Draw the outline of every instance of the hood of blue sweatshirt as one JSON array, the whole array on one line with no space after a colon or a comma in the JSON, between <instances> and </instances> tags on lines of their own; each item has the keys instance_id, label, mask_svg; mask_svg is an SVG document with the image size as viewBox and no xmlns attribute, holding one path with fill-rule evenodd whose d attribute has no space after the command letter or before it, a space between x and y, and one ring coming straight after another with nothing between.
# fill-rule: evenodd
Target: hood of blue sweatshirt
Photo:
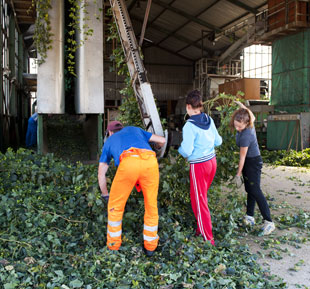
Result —
<instances>
[{"instance_id":1,"label":"hood of blue sweatshirt","mask_svg":"<svg viewBox=\"0 0 310 289\"><path fill-rule=\"evenodd\" d=\"M211 124L211 120L209 116L207 114L203 113L197 115L193 115L186 121L188 121L200 128L206 130L208 130Z\"/></svg>"}]
</instances>

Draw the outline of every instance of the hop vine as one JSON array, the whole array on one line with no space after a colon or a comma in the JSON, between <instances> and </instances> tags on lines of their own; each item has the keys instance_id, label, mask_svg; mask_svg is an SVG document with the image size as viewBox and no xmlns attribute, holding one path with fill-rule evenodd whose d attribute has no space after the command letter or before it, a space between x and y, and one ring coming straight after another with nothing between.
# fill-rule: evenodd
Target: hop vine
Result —
<instances>
[{"instance_id":1,"label":"hop vine","mask_svg":"<svg viewBox=\"0 0 310 289\"><path fill-rule=\"evenodd\" d=\"M53 34L51 31L51 25L49 11L52 7L51 4L51 0L32 0L32 3L28 10L28 12L36 10L37 14L35 25L34 42L37 48L37 51L40 56L38 60L39 65L46 61L47 55L48 50L52 49L52 38Z\"/></svg>"}]
</instances>

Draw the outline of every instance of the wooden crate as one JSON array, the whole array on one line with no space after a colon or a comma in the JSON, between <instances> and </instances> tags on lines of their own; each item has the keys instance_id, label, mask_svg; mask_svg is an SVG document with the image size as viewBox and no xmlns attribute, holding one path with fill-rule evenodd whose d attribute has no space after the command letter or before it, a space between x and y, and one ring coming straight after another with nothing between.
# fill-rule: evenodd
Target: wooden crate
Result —
<instances>
[{"instance_id":1,"label":"wooden crate","mask_svg":"<svg viewBox=\"0 0 310 289\"><path fill-rule=\"evenodd\" d=\"M237 92L240 91L244 92L245 95L243 97L244 99L253 100L259 100L260 98L260 79L254 78L241 78L243 79L239 79L232 81L226 82L222 84L219 85L219 92L222 93L234 95L237 95Z\"/></svg>"}]
</instances>

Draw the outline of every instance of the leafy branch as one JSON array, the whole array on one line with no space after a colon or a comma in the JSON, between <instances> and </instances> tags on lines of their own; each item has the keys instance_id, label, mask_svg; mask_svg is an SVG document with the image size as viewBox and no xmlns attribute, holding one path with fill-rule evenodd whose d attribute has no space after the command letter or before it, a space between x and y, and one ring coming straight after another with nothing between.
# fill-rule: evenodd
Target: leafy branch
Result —
<instances>
[{"instance_id":1,"label":"leafy branch","mask_svg":"<svg viewBox=\"0 0 310 289\"><path fill-rule=\"evenodd\" d=\"M23 242L15 240L0 238L0 241L7 242L11 242L16 243L20 245L24 245L29 247L33 247L31 245L25 242Z\"/></svg>"},{"instance_id":2,"label":"leafy branch","mask_svg":"<svg viewBox=\"0 0 310 289\"><path fill-rule=\"evenodd\" d=\"M35 21L35 25L34 42L37 48L37 51L40 56L40 59L38 59L38 65L44 63L47 57L47 51L52 49L52 38L53 34L51 31L51 25L49 11L52 7L51 4L51 0L32 0L32 3L27 12L30 13L30 11L37 10L37 16Z\"/></svg>"}]
</instances>

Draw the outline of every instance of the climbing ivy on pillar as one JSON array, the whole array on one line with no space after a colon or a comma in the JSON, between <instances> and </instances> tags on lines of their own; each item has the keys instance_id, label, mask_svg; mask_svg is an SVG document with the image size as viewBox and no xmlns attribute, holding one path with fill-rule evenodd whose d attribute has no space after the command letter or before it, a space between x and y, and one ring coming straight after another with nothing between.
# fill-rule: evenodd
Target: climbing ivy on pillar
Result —
<instances>
[{"instance_id":1,"label":"climbing ivy on pillar","mask_svg":"<svg viewBox=\"0 0 310 289\"><path fill-rule=\"evenodd\" d=\"M51 0L32 0L32 6L28 10L36 9L37 15L35 23L35 28L34 41L37 48L37 51L40 56L40 59L38 59L38 64L44 63L47 56L47 51L52 48L52 39L53 34L51 32L51 24L50 20L49 11L52 7L51 4Z\"/></svg>"},{"instance_id":2,"label":"climbing ivy on pillar","mask_svg":"<svg viewBox=\"0 0 310 289\"><path fill-rule=\"evenodd\" d=\"M70 74L76 76L75 71L75 65L76 63L75 58L75 54L78 48L82 46L88 38L90 36L93 34L93 29L88 26L87 22L88 18L81 18L81 14L87 15L87 1L83 0L68 0L69 6L69 23L66 25L68 30L68 34L66 42L67 42L66 48L67 56L67 69ZM77 41L77 34L80 34L83 33L83 37L80 37L80 41ZM83 30L80 25L82 21L83 25Z\"/></svg>"}]
</instances>

